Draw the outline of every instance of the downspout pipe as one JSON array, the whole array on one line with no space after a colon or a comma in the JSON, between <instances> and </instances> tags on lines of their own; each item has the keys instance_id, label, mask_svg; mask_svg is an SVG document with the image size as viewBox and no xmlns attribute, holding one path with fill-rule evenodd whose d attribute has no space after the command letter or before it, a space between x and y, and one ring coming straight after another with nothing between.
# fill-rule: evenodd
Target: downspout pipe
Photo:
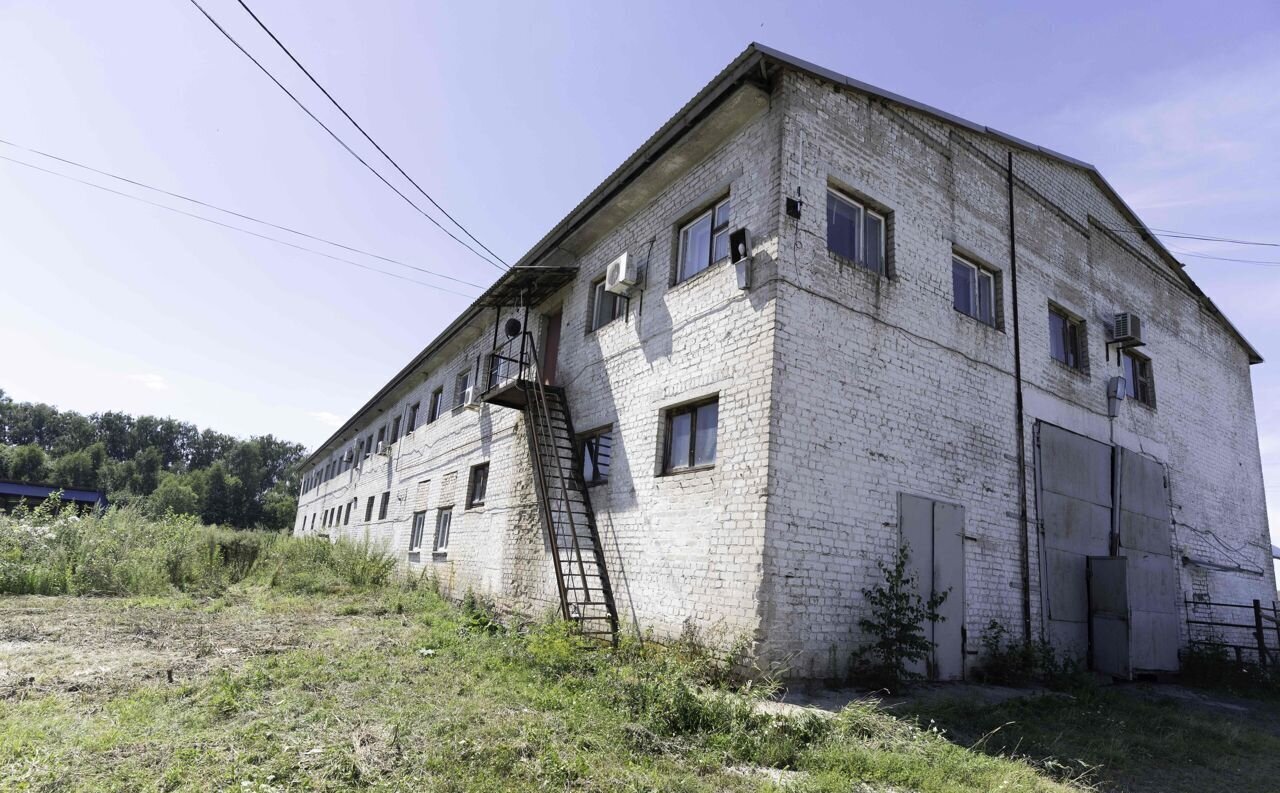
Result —
<instances>
[{"instance_id":1,"label":"downspout pipe","mask_svg":"<svg viewBox=\"0 0 1280 793\"><path fill-rule=\"evenodd\" d=\"M1009 248L1009 267L1011 290L1012 335L1014 350L1014 362L1018 492L1019 551L1021 571L1023 632L1024 642L1030 644L1032 634L1030 589L1029 532L1024 400L1021 347L1020 343L1019 300L1017 272L1015 209L1014 200L1014 173L1013 153L1010 149L1007 154L1007 181Z\"/></svg>"}]
</instances>

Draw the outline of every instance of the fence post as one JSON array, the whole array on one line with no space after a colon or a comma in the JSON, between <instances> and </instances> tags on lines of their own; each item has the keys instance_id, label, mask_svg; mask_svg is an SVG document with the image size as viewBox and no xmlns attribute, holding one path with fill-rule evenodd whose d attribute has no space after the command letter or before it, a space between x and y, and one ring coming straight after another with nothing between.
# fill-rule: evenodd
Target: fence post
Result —
<instances>
[{"instance_id":1,"label":"fence post","mask_svg":"<svg viewBox=\"0 0 1280 793\"><path fill-rule=\"evenodd\" d=\"M1259 599L1253 599L1253 607L1255 626L1255 638L1257 643L1257 647L1260 666L1265 670L1268 666L1268 653L1265 641L1265 636L1263 626L1261 603Z\"/></svg>"}]
</instances>

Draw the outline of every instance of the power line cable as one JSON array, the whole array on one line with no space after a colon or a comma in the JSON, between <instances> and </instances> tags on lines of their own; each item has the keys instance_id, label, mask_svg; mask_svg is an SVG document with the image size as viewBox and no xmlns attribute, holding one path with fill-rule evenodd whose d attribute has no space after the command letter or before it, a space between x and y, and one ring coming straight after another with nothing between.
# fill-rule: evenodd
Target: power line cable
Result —
<instances>
[{"instance_id":1,"label":"power line cable","mask_svg":"<svg viewBox=\"0 0 1280 793\"><path fill-rule=\"evenodd\" d=\"M444 227L441 223L420 207L375 169L317 116L208 13L197 0L189 0L207 20L314 121L319 125L352 156L381 181L420 214L456 242L487 263L501 271L505 271L506 267L491 260Z\"/></svg>"},{"instance_id":2,"label":"power line cable","mask_svg":"<svg viewBox=\"0 0 1280 793\"><path fill-rule=\"evenodd\" d=\"M378 259L426 274L483 290L484 286L402 261L340 243L302 231L267 221L178 193L160 188L43 151L31 148L0 138L0 144L6 145L96 173L120 181L257 223L304 237L345 250Z\"/></svg>"},{"instance_id":3,"label":"power line cable","mask_svg":"<svg viewBox=\"0 0 1280 793\"><path fill-rule=\"evenodd\" d=\"M1151 233L1159 237L1245 245L1271 247L1280 247L1280 243L1245 240L1164 229L1132 227L1116 227L1103 225L1102 227L1115 232L1141 235Z\"/></svg>"},{"instance_id":4,"label":"power line cable","mask_svg":"<svg viewBox=\"0 0 1280 793\"><path fill-rule=\"evenodd\" d=\"M286 246L385 275L469 299L474 299L474 296L453 290L446 287L411 278L303 246L236 226L117 190L0 154L0 159L104 191L116 195L219 226L237 231Z\"/></svg>"},{"instance_id":5,"label":"power line cable","mask_svg":"<svg viewBox=\"0 0 1280 793\"><path fill-rule=\"evenodd\" d=\"M451 215L406 172L365 130L312 74L293 54L289 49L261 20L243 0L237 0L239 4L259 26L322 93L383 157L420 193L438 210L472 240L501 263L506 265L505 261L471 233L467 228Z\"/></svg>"},{"instance_id":6,"label":"power line cable","mask_svg":"<svg viewBox=\"0 0 1280 793\"><path fill-rule=\"evenodd\" d=\"M1217 256L1170 248L1170 252L1183 256L1220 261L1247 264L1268 267L1280 267L1280 260L1256 260Z\"/></svg>"}]
</instances>

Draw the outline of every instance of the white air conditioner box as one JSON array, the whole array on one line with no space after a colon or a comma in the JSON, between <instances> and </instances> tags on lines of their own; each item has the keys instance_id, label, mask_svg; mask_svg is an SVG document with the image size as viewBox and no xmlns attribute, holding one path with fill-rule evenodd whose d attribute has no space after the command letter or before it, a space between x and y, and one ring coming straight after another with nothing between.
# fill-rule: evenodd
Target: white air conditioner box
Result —
<instances>
[{"instance_id":1,"label":"white air conditioner box","mask_svg":"<svg viewBox=\"0 0 1280 793\"><path fill-rule=\"evenodd\" d=\"M377 454L383 455L390 456L390 445L380 440L377 447Z\"/></svg>"},{"instance_id":2,"label":"white air conditioner box","mask_svg":"<svg viewBox=\"0 0 1280 793\"><path fill-rule=\"evenodd\" d=\"M625 252L610 263L607 267L604 286L607 291L614 294L627 295L638 280L638 272L635 264Z\"/></svg>"},{"instance_id":3,"label":"white air conditioner box","mask_svg":"<svg viewBox=\"0 0 1280 793\"><path fill-rule=\"evenodd\" d=\"M1114 314L1113 337L1112 341L1116 343L1142 344L1141 322L1138 315L1127 312Z\"/></svg>"}]
</instances>

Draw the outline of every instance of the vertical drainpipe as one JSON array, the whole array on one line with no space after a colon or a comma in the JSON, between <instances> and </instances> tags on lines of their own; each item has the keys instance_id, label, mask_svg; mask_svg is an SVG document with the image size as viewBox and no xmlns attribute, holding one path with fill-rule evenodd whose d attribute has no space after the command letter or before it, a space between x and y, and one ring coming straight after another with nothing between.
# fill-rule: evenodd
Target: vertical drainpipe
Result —
<instances>
[{"instance_id":1,"label":"vertical drainpipe","mask_svg":"<svg viewBox=\"0 0 1280 793\"><path fill-rule=\"evenodd\" d=\"M1031 621L1028 498L1026 481L1027 467L1025 444L1024 407L1019 315L1018 288L1016 258L1016 233L1014 203L1013 153L1011 149L1007 152L1007 178L1009 245L1009 264L1012 300L1012 334L1014 349L1015 400L1019 507L1018 518L1020 531L1019 544L1022 586L1022 609L1024 642L1031 643Z\"/></svg>"}]
</instances>

